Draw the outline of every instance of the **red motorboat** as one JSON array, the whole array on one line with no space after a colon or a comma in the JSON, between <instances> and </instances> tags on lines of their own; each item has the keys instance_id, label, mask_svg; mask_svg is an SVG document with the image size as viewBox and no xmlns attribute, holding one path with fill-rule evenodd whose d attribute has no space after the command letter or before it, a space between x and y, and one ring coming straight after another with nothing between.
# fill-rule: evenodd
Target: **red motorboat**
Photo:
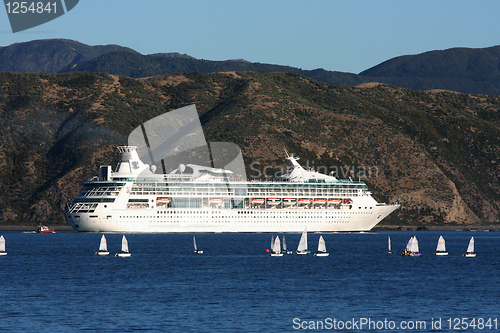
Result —
<instances>
[{"instance_id":1,"label":"red motorboat","mask_svg":"<svg viewBox=\"0 0 500 333\"><path fill-rule=\"evenodd\" d=\"M55 231L54 229L50 229L46 226L39 226L36 232L39 233L54 233Z\"/></svg>"}]
</instances>

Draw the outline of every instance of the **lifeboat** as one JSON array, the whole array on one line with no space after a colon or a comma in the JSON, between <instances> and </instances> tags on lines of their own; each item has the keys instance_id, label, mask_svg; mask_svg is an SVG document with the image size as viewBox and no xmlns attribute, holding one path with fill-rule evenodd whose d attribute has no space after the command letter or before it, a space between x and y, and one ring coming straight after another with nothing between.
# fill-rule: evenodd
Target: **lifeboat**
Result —
<instances>
[{"instance_id":1,"label":"lifeboat","mask_svg":"<svg viewBox=\"0 0 500 333\"><path fill-rule=\"evenodd\" d=\"M221 198L211 198L209 199L210 203L220 203L224 200Z\"/></svg>"},{"instance_id":2,"label":"lifeboat","mask_svg":"<svg viewBox=\"0 0 500 333\"><path fill-rule=\"evenodd\" d=\"M278 198L267 198L267 204L272 205L276 205L280 204L281 200Z\"/></svg>"},{"instance_id":3,"label":"lifeboat","mask_svg":"<svg viewBox=\"0 0 500 333\"><path fill-rule=\"evenodd\" d=\"M341 199L328 199L329 204L339 204L343 201Z\"/></svg>"},{"instance_id":4,"label":"lifeboat","mask_svg":"<svg viewBox=\"0 0 500 333\"><path fill-rule=\"evenodd\" d=\"M314 204L320 204L318 205L324 204L326 203L326 199L315 198L314 200Z\"/></svg>"},{"instance_id":5,"label":"lifeboat","mask_svg":"<svg viewBox=\"0 0 500 333\"><path fill-rule=\"evenodd\" d=\"M352 202L352 200L350 199L344 199L343 202L343 204L351 204Z\"/></svg>"},{"instance_id":6,"label":"lifeboat","mask_svg":"<svg viewBox=\"0 0 500 333\"><path fill-rule=\"evenodd\" d=\"M263 204L265 200L262 198L252 198L252 203L257 204Z\"/></svg>"},{"instance_id":7,"label":"lifeboat","mask_svg":"<svg viewBox=\"0 0 500 333\"><path fill-rule=\"evenodd\" d=\"M311 199L309 198L299 198L298 200L299 204L306 205L310 204L311 203Z\"/></svg>"},{"instance_id":8,"label":"lifeboat","mask_svg":"<svg viewBox=\"0 0 500 333\"><path fill-rule=\"evenodd\" d=\"M170 198L166 197L157 197L156 200L158 202L168 203L172 200Z\"/></svg>"},{"instance_id":9,"label":"lifeboat","mask_svg":"<svg viewBox=\"0 0 500 333\"><path fill-rule=\"evenodd\" d=\"M284 198L283 201L284 204L287 205L291 205L296 203L296 199L292 198Z\"/></svg>"}]
</instances>

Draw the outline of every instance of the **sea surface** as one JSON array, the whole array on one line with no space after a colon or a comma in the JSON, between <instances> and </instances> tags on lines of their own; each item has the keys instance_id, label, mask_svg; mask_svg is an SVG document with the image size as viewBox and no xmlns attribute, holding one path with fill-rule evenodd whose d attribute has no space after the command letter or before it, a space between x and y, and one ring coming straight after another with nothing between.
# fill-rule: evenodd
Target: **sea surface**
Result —
<instances>
[{"instance_id":1,"label":"sea surface","mask_svg":"<svg viewBox=\"0 0 500 333\"><path fill-rule=\"evenodd\" d=\"M352 332L428 332L435 331L494 332L500 330L500 232L467 232L447 231L344 233L321 234L325 239L329 257L286 255L282 257L269 257L266 251L271 245L271 234L196 234L197 245L206 252L201 255L193 253L192 234L126 234L132 256L128 258L118 258L113 255L120 250L122 234L106 234L110 255L103 257L95 255L101 237L99 233L58 232L54 234L41 234L4 231L8 255L0 258L0 332L137 332L282 332L312 329ZM413 234L419 239L421 257L407 257L388 254L387 239L391 237L393 250L400 253ZM433 256L439 235L445 238L449 255L444 257ZM475 239L477 258L462 258L472 235ZM285 234L288 246L295 250L301 234ZM309 234L309 248L315 252L320 234Z\"/></svg>"}]
</instances>

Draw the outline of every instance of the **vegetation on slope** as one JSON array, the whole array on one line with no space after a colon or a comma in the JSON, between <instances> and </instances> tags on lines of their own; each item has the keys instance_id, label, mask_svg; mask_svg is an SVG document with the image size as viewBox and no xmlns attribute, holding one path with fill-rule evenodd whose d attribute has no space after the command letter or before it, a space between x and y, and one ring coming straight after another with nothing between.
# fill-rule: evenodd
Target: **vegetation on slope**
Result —
<instances>
[{"instance_id":1,"label":"vegetation on slope","mask_svg":"<svg viewBox=\"0 0 500 333\"><path fill-rule=\"evenodd\" d=\"M2 145L0 152L0 223L37 223L42 220L63 223L63 207L78 194L83 180L97 173L99 165L117 163L116 145L125 143L129 132L142 123L165 112L191 104L197 105L207 142L234 142L242 148L249 178L272 176L279 173L285 162L283 148L299 155L303 164L328 172L335 171L339 178L363 178L380 201L401 203L403 207L389 218L394 223L433 224L452 223L496 223L500 216L499 159L500 155L499 114L500 98L491 96L477 96L445 92L423 92L382 85L369 85L354 87L340 85L332 86L291 73L235 72L208 74L192 73L167 75L138 79L84 72L68 74L0 74L0 133Z\"/></svg>"}]
</instances>

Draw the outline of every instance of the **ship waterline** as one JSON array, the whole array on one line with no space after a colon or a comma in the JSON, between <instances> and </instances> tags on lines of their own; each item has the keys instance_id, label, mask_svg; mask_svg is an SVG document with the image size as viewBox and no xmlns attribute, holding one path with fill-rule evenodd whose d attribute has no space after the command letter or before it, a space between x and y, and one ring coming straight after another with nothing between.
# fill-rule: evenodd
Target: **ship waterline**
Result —
<instances>
[{"instance_id":1,"label":"ship waterline","mask_svg":"<svg viewBox=\"0 0 500 333\"><path fill-rule=\"evenodd\" d=\"M279 181L272 182L256 181L231 181L232 171L195 165L180 165L178 169L166 174L155 174L154 170L140 160L134 146L120 146L120 162L113 173L110 166L101 166L99 177L85 182L81 193L68 207L66 214L67 221L76 230L86 232L143 232L147 233L176 232L188 233L203 232L301 232L306 228L311 232L368 231L400 206L376 202L363 181L339 180L334 177L303 169L295 156L287 156L290 163L289 170Z\"/></svg>"}]
</instances>

